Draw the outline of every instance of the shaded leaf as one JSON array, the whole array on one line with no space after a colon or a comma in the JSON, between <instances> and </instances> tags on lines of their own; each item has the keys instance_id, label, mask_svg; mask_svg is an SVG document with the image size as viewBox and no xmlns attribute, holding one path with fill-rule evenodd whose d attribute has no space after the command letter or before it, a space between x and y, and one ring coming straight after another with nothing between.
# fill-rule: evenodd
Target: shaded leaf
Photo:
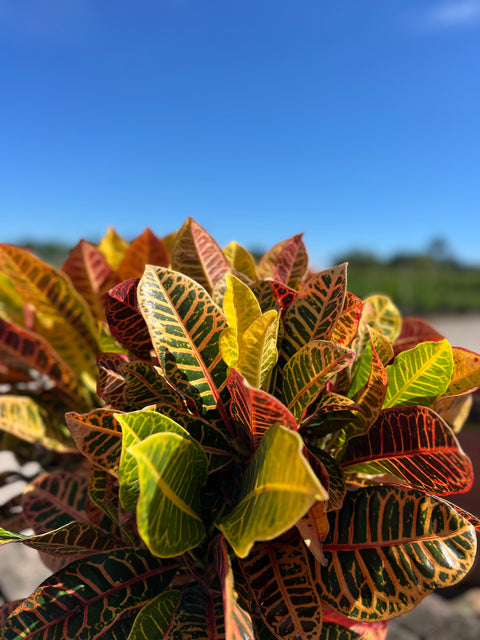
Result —
<instances>
[{"instance_id":1,"label":"shaded leaf","mask_svg":"<svg viewBox=\"0 0 480 640\"><path fill-rule=\"evenodd\" d=\"M334 375L353 361L355 351L328 341L318 340L309 343L300 349L286 364L283 371L283 394L285 403L296 419L297 423L301 421L307 409L315 400L320 392Z\"/></svg>"},{"instance_id":2,"label":"shaded leaf","mask_svg":"<svg viewBox=\"0 0 480 640\"><path fill-rule=\"evenodd\" d=\"M363 302L364 308L364 315L362 319L374 329L385 336L392 344L400 334L402 322L400 312L391 299L388 296L376 294L365 298Z\"/></svg>"},{"instance_id":3,"label":"shaded leaf","mask_svg":"<svg viewBox=\"0 0 480 640\"><path fill-rule=\"evenodd\" d=\"M127 548L95 554L74 562L43 582L13 613L0 631L0 640L17 640L33 638L40 640L63 640L70 638L94 639L102 636L107 630L111 629L111 637L116 638L115 626L122 622L122 617L128 615L133 618L142 607L170 583L177 568L174 562L162 562L153 558L147 550Z\"/></svg>"},{"instance_id":4,"label":"shaded leaf","mask_svg":"<svg viewBox=\"0 0 480 640\"><path fill-rule=\"evenodd\" d=\"M105 313L111 331L114 337L131 352L141 358L150 358L150 353L153 348L147 325L138 307L137 294L138 279L130 279L119 284L109 290L105 297Z\"/></svg>"},{"instance_id":5,"label":"shaded leaf","mask_svg":"<svg viewBox=\"0 0 480 640\"><path fill-rule=\"evenodd\" d=\"M444 419L456 434L462 429L470 414L473 403L473 399L471 394L466 394L459 396L444 396L438 399L433 403L432 408L438 414Z\"/></svg>"},{"instance_id":6,"label":"shaded leaf","mask_svg":"<svg viewBox=\"0 0 480 640\"><path fill-rule=\"evenodd\" d=\"M141 611L136 618L131 630L128 640L162 640L170 637L168 634L181 599L181 592L174 589L168 589L155 597L143 607Z\"/></svg>"},{"instance_id":7,"label":"shaded leaf","mask_svg":"<svg viewBox=\"0 0 480 640\"><path fill-rule=\"evenodd\" d=\"M362 300L347 290L345 296L344 306L335 326L331 337L332 341L345 346L349 346L357 334L363 306Z\"/></svg>"},{"instance_id":8,"label":"shaded leaf","mask_svg":"<svg viewBox=\"0 0 480 640\"><path fill-rule=\"evenodd\" d=\"M322 606L309 565L308 552L294 528L275 541L256 543L247 558L239 560L240 568L260 611L263 620L275 637L290 640L301 638L305 640L318 640L322 624Z\"/></svg>"},{"instance_id":9,"label":"shaded leaf","mask_svg":"<svg viewBox=\"0 0 480 640\"><path fill-rule=\"evenodd\" d=\"M81 414L74 412L67 413L65 417L67 425L75 443L84 456L93 464L113 474L117 474L121 450L121 428L116 419L114 410L104 409L97 409L85 414Z\"/></svg>"},{"instance_id":10,"label":"shaded leaf","mask_svg":"<svg viewBox=\"0 0 480 640\"><path fill-rule=\"evenodd\" d=\"M276 398L265 391L252 387L239 372L232 368L227 385L232 398L230 411L234 419L241 438L252 450L256 448L270 426L276 423L297 431L295 418L285 405Z\"/></svg>"},{"instance_id":11,"label":"shaded leaf","mask_svg":"<svg viewBox=\"0 0 480 640\"><path fill-rule=\"evenodd\" d=\"M440 341L446 338L432 327L429 323L422 319L414 317L403 317L402 322L401 331L394 343L394 347L395 355L402 351L411 349L421 342Z\"/></svg>"},{"instance_id":12,"label":"shaded leaf","mask_svg":"<svg viewBox=\"0 0 480 640\"><path fill-rule=\"evenodd\" d=\"M126 383L122 368L125 363L128 362L128 356L117 353L101 353L97 358L98 375L97 378L97 394L107 405L111 405L118 410L128 410L129 408L125 395L126 387Z\"/></svg>"}]
</instances>

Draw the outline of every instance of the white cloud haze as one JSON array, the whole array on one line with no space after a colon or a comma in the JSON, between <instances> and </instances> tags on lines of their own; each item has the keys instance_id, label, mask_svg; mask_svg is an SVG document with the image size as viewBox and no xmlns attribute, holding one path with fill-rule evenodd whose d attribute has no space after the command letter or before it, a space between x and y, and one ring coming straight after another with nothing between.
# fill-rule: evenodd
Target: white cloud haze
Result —
<instances>
[{"instance_id":1,"label":"white cloud haze","mask_svg":"<svg viewBox=\"0 0 480 640\"><path fill-rule=\"evenodd\" d=\"M443 28L468 26L480 22L480 0L453 0L436 5L426 15L428 25L435 27L445 27Z\"/></svg>"}]
</instances>

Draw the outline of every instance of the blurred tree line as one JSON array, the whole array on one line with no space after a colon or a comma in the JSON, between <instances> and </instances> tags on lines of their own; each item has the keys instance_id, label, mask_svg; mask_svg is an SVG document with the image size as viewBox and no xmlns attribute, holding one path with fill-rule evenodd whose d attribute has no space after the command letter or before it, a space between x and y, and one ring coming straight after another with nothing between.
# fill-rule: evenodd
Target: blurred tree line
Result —
<instances>
[{"instance_id":1,"label":"blurred tree line","mask_svg":"<svg viewBox=\"0 0 480 640\"><path fill-rule=\"evenodd\" d=\"M337 255L331 265L348 261L348 289L362 299L374 293L380 293L390 296L403 314L425 314L441 312L480 312L480 266L465 265L453 255L446 240L442 238L434 238L424 252L415 253L405 252L398 253L386 259L380 258L372 251L352 250L346 255ZM36 242L32 241L22 245L53 266L59 268L72 248L68 245L57 242ZM252 251L258 257L258 251Z\"/></svg>"}]
</instances>

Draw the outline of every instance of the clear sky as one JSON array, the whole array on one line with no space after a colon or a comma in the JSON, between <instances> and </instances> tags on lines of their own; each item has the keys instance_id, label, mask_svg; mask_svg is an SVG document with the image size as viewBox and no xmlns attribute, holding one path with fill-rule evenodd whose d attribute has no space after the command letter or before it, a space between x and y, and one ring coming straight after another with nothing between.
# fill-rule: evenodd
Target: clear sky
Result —
<instances>
[{"instance_id":1,"label":"clear sky","mask_svg":"<svg viewBox=\"0 0 480 640\"><path fill-rule=\"evenodd\" d=\"M358 247L386 256L399 250L424 250L433 238L444 238L457 257L480 264L480 0L0 0L0 241L17 243L25 239L98 240L111 224L127 239L149 227L165 236L191 215L223 245L234 239L249 248L266 248L301 231L314 263L330 267L332 257Z\"/></svg>"}]
</instances>

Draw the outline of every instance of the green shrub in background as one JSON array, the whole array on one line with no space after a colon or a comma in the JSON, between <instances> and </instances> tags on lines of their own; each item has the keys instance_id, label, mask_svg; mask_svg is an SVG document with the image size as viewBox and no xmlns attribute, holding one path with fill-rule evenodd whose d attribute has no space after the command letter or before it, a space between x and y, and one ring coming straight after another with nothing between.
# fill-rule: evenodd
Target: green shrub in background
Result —
<instances>
[{"instance_id":1,"label":"green shrub in background","mask_svg":"<svg viewBox=\"0 0 480 640\"><path fill-rule=\"evenodd\" d=\"M473 565L479 520L451 504L446 496L470 489L473 466L455 438L468 412L471 391L480 385L478 355L452 346L428 324L414 318L402 318L388 297L377 295L361 300L346 289L346 263L312 274L301 235L277 244L257 261L236 242L223 249L192 219L164 242L163 263L131 249L112 233L100 247L89 247L80 272L44 271L48 268L10 247L0 247L3 287L9 294L1 315L10 332L1 333L3 351L9 355L4 376L36 370L48 379L48 389L25 391L11 378L14 394L3 395L5 411L24 397L45 418L43 392L63 398L68 386L55 372L65 364L76 373L79 407L70 394L64 423L57 417L54 431L22 417L0 423L7 434L48 450L64 440L69 449L56 456L57 467L35 478L21 498L22 513L5 517L0 534L1 543L22 543L39 550L54 574L24 601L3 605L1 640L36 638L129 638L326 639L385 638L387 620L413 608L435 588L457 584ZM118 281L105 295L105 316L98 302L104 284L91 295L91 275L102 255ZM57 363L51 370L39 368L39 360L19 366L34 335ZM119 268L129 251L139 272ZM63 341L57 336L59 325L71 338ZM96 401L92 383L96 379L97 409L84 406ZM35 530L33 535L20 534L25 525ZM38 294L48 285L47 301Z\"/></svg>"}]
</instances>

